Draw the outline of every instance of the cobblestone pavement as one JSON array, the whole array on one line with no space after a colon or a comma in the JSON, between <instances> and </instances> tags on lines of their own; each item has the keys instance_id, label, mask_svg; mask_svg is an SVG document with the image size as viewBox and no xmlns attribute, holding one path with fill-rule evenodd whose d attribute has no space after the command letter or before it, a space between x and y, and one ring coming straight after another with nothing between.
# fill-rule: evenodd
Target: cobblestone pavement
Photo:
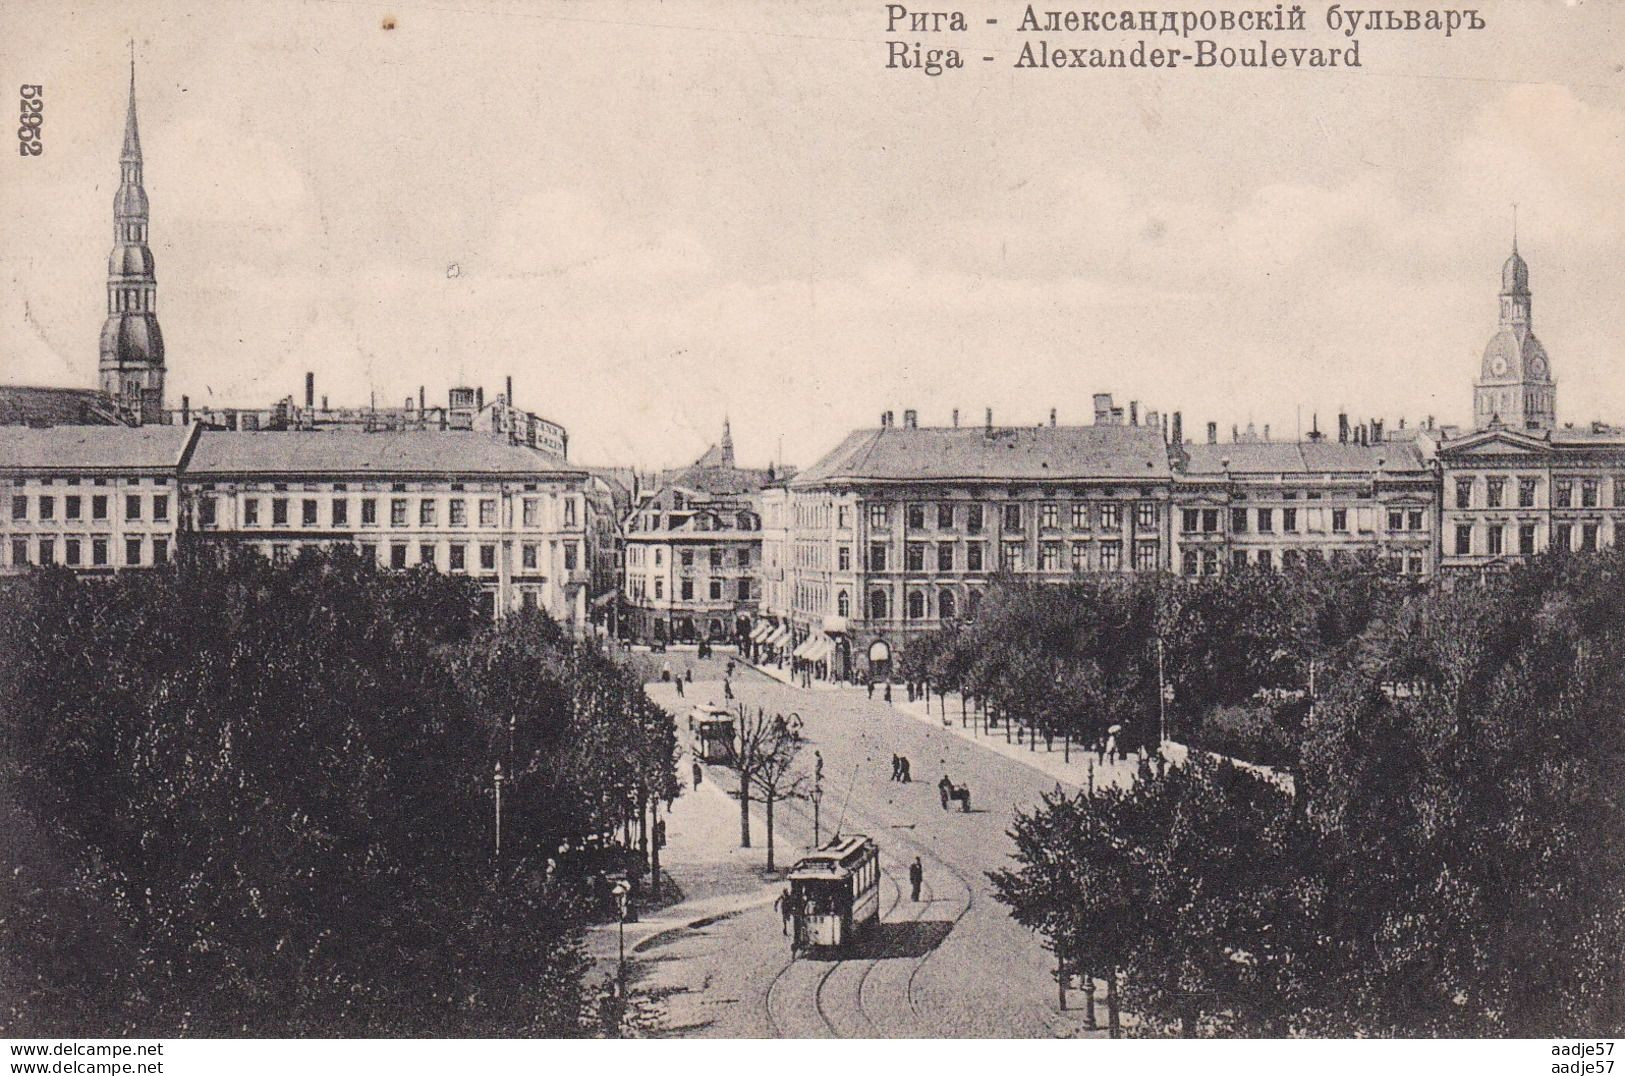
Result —
<instances>
[{"instance_id":1,"label":"cobblestone pavement","mask_svg":"<svg viewBox=\"0 0 1625 1076\"><path fill-rule=\"evenodd\" d=\"M1057 778L851 689L801 691L740 665L733 680L738 702L801 716L809 742L802 755L810 773L813 751L822 752L826 774L819 829L826 840L834 828L875 837L882 853L881 925L852 956L842 960L789 959L788 940L770 903L783 884L765 869L765 835L760 805L753 807L753 848L738 849L738 808L729 771L708 766L701 789L687 790L670 815L666 869L684 890L685 900L627 934L633 989L655 1034L738 1037L1043 1037L1085 1035L1081 996L1073 992L1069 1011L1059 1011L1052 956L994 900L984 872L1006 865L1011 844L1006 831L1013 809L1032 806ZM722 701L721 669L725 659L700 663L682 700L670 684L652 683L649 694L680 715L696 702ZM782 803L776 811L777 866L786 869L812 842L811 806ZM972 813L942 810L936 785L944 773L972 791ZM920 903L909 900L907 869L917 855L926 875ZM914 781L905 785L888 780L893 752L909 757Z\"/></svg>"}]
</instances>

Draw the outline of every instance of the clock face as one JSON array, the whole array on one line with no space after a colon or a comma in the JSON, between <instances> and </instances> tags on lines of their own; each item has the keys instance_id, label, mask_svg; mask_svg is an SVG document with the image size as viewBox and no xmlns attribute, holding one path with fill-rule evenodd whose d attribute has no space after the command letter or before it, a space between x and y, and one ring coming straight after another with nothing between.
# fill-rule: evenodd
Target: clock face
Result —
<instances>
[{"instance_id":1,"label":"clock face","mask_svg":"<svg viewBox=\"0 0 1625 1076\"><path fill-rule=\"evenodd\" d=\"M1497 355L1491 362L1491 371L1493 375L1498 377L1504 376L1507 370L1507 363L1505 357Z\"/></svg>"},{"instance_id":2,"label":"clock face","mask_svg":"<svg viewBox=\"0 0 1625 1076\"><path fill-rule=\"evenodd\" d=\"M1547 374L1547 364L1543 359L1537 358L1531 363L1531 372L1534 377L1539 378L1544 378Z\"/></svg>"}]
</instances>

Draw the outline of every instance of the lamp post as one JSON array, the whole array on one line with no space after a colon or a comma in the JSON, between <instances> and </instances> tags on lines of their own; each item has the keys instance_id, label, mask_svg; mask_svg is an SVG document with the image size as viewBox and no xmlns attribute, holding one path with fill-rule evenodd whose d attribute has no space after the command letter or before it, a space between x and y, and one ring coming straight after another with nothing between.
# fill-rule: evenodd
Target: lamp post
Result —
<instances>
[{"instance_id":1,"label":"lamp post","mask_svg":"<svg viewBox=\"0 0 1625 1076\"><path fill-rule=\"evenodd\" d=\"M812 796L814 811L814 850L819 849L821 842L820 819L820 807L822 795L823 769L823 760L820 752L815 750L815 763L814 786Z\"/></svg>"},{"instance_id":2,"label":"lamp post","mask_svg":"<svg viewBox=\"0 0 1625 1076\"><path fill-rule=\"evenodd\" d=\"M494 861L499 863L501 850L502 811L502 793L504 778L500 761L495 764L494 779L495 822Z\"/></svg>"},{"instance_id":3,"label":"lamp post","mask_svg":"<svg viewBox=\"0 0 1625 1076\"><path fill-rule=\"evenodd\" d=\"M627 914L628 897L630 890L629 884L623 880L616 880L611 889L617 903L618 915L618 967L617 976L623 998L625 993L626 967L624 930Z\"/></svg>"}]
</instances>

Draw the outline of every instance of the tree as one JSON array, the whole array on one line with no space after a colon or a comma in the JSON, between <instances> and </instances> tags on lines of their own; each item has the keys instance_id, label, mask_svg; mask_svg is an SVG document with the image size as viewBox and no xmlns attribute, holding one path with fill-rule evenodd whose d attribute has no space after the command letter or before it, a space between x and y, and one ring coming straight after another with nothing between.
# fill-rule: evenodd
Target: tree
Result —
<instances>
[{"instance_id":1,"label":"tree","mask_svg":"<svg viewBox=\"0 0 1625 1076\"><path fill-rule=\"evenodd\" d=\"M801 796L806 782L805 773L792 773L792 767L804 742L800 732L800 718L796 715L768 714L759 706L753 715L747 706L739 704L736 742L731 746L730 765L738 772L741 816L741 847L750 847L749 814L750 790L755 789L764 805L767 846L766 868L775 870L774 811L777 801Z\"/></svg>"}]
</instances>

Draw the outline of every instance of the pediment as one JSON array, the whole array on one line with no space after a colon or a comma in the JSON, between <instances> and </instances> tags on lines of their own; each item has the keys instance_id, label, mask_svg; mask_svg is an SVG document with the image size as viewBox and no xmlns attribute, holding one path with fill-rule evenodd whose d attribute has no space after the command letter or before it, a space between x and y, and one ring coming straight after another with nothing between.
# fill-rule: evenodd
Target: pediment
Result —
<instances>
[{"instance_id":1,"label":"pediment","mask_svg":"<svg viewBox=\"0 0 1625 1076\"><path fill-rule=\"evenodd\" d=\"M1550 454L1551 446L1546 440L1511 430L1488 430L1476 433L1441 447L1438 452L1441 458L1528 456Z\"/></svg>"}]
</instances>

